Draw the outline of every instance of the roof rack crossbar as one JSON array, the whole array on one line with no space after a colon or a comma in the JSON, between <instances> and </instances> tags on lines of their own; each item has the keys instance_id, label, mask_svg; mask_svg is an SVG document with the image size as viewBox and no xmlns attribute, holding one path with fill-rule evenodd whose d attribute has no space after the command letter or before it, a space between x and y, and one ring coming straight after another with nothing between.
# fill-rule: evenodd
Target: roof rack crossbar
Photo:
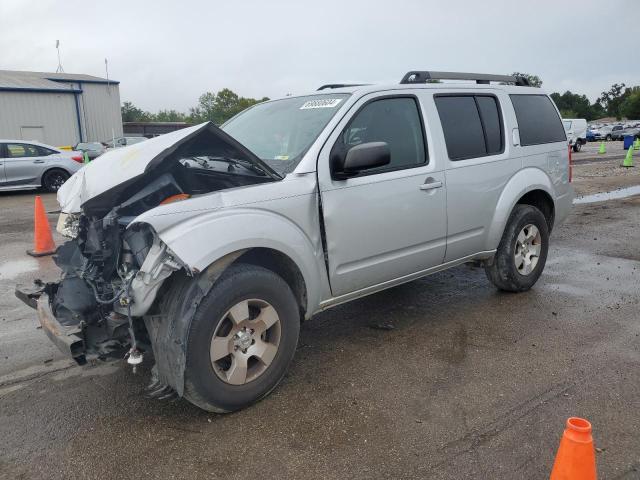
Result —
<instances>
[{"instance_id":1,"label":"roof rack crossbar","mask_svg":"<svg viewBox=\"0 0 640 480\"><path fill-rule=\"evenodd\" d=\"M368 84L325 84L318 88L317 91L328 89L342 88L347 87L353 87L366 85Z\"/></svg>"},{"instance_id":2,"label":"roof rack crossbar","mask_svg":"<svg viewBox=\"0 0 640 480\"><path fill-rule=\"evenodd\" d=\"M470 80L474 81L478 84L488 84L493 81L494 82L513 83L518 86L529 86L528 79L524 77L507 75L484 74L476 73L452 72L420 71L409 71L404 76L399 84L406 84L425 83L430 80Z\"/></svg>"}]
</instances>

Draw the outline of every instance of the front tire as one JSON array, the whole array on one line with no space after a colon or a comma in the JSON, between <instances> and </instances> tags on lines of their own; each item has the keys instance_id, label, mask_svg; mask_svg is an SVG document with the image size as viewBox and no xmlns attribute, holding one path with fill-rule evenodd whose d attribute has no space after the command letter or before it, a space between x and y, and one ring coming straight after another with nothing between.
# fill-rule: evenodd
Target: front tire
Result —
<instances>
[{"instance_id":1,"label":"front tire","mask_svg":"<svg viewBox=\"0 0 640 480\"><path fill-rule=\"evenodd\" d=\"M582 144L579 140L578 142L577 141L573 146L573 151L577 153L578 152L581 150Z\"/></svg>"},{"instance_id":2,"label":"front tire","mask_svg":"<svg viewBox=\"0 0 640 480\"><path fill-rule=\"evenodd\" d=\"M521 292L529 290L536 282L543 271L547 256L549 244L549 231L546 219L540 210L535 207L529 205L517 204L512 212L492 263L485 267L486 275L493 284L501 290L512 292Z\"/></svg>"},{"instance_id":3,"label":"front tire","mask_svg":"<svg viewBox=\"0 0 640 480\"><path fill-rule=\"evenodd\" d=\"M300 325L300 315L298 305L290 288L284 280L273 272L262 267L240 264L230 266L200 303L194 316L188 336L184 396L192 403L205 410L218 413L232 412L248 406L268 395L283 378L296 350Z\"/></svg>"}]
</instances>

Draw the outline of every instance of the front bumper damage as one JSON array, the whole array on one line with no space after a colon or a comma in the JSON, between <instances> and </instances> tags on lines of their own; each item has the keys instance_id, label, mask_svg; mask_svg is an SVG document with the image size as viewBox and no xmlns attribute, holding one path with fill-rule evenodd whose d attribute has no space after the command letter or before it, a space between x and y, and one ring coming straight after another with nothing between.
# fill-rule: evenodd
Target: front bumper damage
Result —
<instances>
[{"instance_id":1,"label":"front bumper damage","mask_svg":"<svg viewBox=\"0 0 640 480\"><path fill-rule=\"evenodd\" d=\"M142 353L152 353L155 360L152 384L168 386L182 395L186 360L186 340L195 309L214 281L224 263L218 260L203 272L193 269L175 254L159 234L172 223L179 224L184 209L191 217L194 206L187 206L191 198L229 189L243 188L275 181L281 178L250 151L212 124L207 123L104 154L71 177L57 193L62 212L57 231L71 239L58 248L53 259L62 272L58 282L36 282L32 287L16 286L16 296L36 310L43 330L63 353L81 365L98 360L126 359L134 368L142 359ZM222 205L224 201L212 195L211 205ZM177 207L175 203L184 201L185 207Z\"/></svg>"},{"instance_id":2,"label":"front bumper damage","mask_svg":"<svg viewBox=\"0 0 640 480\"><path fill-rule=\"evenodd\" d=\"M57 320L52 312L49 295L45 293L46 285L40 282L36 282L33 288L28 288L21 285L16 286L16 296L30 306L36 309L38 318L43 331L61 352L81 365L87 363L86 354L86 350L82 333L82 329L77 326L64 326Z\"/></svg>"}]
</instances>

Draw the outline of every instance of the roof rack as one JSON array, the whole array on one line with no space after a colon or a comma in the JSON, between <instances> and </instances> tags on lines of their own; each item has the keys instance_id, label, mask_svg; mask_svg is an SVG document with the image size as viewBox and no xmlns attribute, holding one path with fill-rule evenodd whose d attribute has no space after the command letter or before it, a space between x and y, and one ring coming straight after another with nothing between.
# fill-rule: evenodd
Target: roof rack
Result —
<instances>
[{"instance_id":1,"label":"roof rack","mask_svg":"<svg viewBox=\"0 0 640 480\"><path fill-rule=\"evenodd\" d=\"M457 72L415 71L409 71L404 76L399 84L405 84L426 83L430 80L470 80L474 81L478 84L488 84L493 81L494 82L513 83L518 86L530 86L528 79L520 76L502 75Z\"/></svg>"},{"instance_id":2,"label":"roof rack","mask_svg":"<svg viewBox=\"0 0 640 480\"><path fill-rule=\"evenodd\" d=\"M350 87L363 86L368 84L325 84L318 88L317 91L328 89L342 88L346 87Z\"/></svg>"}]
</instances>

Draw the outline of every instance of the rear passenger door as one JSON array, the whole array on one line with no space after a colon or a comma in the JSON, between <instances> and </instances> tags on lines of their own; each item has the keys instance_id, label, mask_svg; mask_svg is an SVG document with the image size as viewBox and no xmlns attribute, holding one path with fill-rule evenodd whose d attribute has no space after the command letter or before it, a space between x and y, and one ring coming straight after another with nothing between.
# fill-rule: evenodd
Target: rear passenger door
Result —
<instances>
[{"instance_id":1,"label":"rear passenger door","mask_svg":"<svg viewBox=\"0 0 640 480\"><path fill-rule=\"evenodd\" d=\"M434 95L434 101L440 121L445 146L447 197L447 244L445 261L453 261L486 250L486 240L500 194L508 181L520 168L521 162L509 158L509 146L505 140L505 121L500 101L505 99L502 92L479 91L472 93L443 93Z\"/></svg>"}]
</instances>

